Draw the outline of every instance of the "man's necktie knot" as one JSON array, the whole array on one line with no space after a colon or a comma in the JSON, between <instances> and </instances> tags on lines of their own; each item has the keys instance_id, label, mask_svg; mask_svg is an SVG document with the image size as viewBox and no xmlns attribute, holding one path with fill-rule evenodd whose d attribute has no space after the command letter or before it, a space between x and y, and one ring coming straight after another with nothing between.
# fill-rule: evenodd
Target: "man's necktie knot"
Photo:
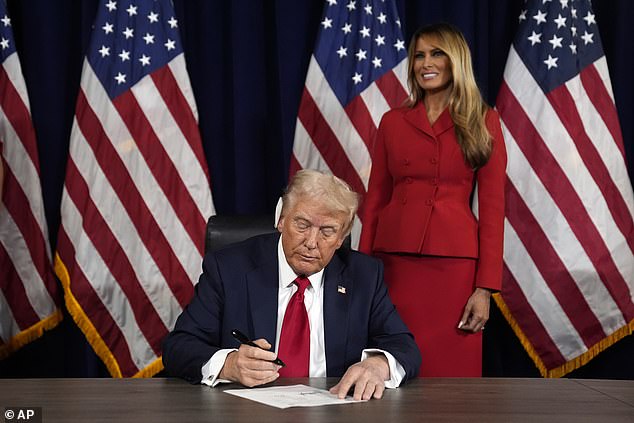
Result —
<instances>
[{"instance_id":1,"label":"man's necktie knot","mask_svg":"<svg viewBox=\"0 0 634 423\"><path fill-rule=\"evenodd\" d=\"M298 290L294 296L301 297L302 302L303 301L304 295L306 289L310 284L310 282L308 278L304 276L298 276L293 283L298 286Z\"/></svg>"}]
</instances>

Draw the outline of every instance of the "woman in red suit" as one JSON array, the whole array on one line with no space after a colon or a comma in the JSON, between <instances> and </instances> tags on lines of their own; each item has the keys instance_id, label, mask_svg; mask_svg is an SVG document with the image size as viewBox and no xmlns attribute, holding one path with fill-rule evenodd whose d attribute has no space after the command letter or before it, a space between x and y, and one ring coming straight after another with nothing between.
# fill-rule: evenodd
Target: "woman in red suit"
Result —
<instances>
[{"instance_id":1,"label":"woman in red suit","mask_svg":"<svg viewBox=\"0 0 634 423\"><path fill-rule=\"evenodd\" d=\"M436 24L419 29L413 36L409 46L408 82L411 93L408 105L385 113L379 127L373 153L373 164L365 205L360 250L381 257L385 266L385 277L391 297L403 319L414 334L422 355L421 376L482 376L482 330L489 316L490 294L501 288L506 154L498 114L485 103L475 82L468 45L459 30L449 24ZM471 205L476 200L478 204L478 219L474 216Z\"/></svg>"}]
</instances>

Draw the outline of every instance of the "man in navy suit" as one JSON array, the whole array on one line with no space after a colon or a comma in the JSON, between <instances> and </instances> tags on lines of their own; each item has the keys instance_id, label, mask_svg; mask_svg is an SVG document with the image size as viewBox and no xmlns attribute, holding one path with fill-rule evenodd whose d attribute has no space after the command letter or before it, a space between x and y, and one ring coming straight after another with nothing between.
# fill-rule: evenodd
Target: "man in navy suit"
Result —
<instances>
[{"instance_id":1,"label":"man in navy suit","mask_svg":"<svg viewBox=\"0 0 634 423\"><path fill-rule=\"evenodd\" d=\"M340 178L315 171L306 170L296 173L285 194L277 234L258 236L205 256L202 273L191 302L179 317L173 330L163 342L163 362L168 372L194 383L200 382L213 386L224 381L238 382L246 386L255 386L271 382L280 376L280 366L273 363L286 336L283 327L285 312L298 288L294 282L298 277L306 279L302 310L309 327L305 332L306 356L305 369L310 377L343 376L332 392L343 398L354 385L354 399L380 398L385 388L397 387L404 381L417 375L421 357L413 337L396 312L383 281L383 266L378 260L341 246L350 231L358 205L358 196ZM260 348L240 344L230 335L233 328L245 332ZM290 361L298 358L288 352L279 359Z\"/></svg>"}]
</instances>

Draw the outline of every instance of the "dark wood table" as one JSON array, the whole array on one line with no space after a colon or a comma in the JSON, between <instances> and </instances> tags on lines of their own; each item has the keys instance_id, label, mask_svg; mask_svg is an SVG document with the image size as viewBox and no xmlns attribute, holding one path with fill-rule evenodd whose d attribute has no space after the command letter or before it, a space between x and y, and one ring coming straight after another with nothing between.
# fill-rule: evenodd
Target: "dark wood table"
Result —
<instances>
[{"instance_id":1,"label":"dark wood table","mask_svg":"<svg viewBox=\"0 0 634 423\"><path fill-rule=\"evenodd\" d=\"M382 400L372 400L368 402L307 408L279 409L223 393L224 389L239 387L233 384L215 388L189 384L178 379L157 378L153 379L0 379L0 410L4 411L6 407L42 407L43 422L249 422L257 423L291 421L296 422L407 422L413 421L479 422L634 422L634 381L585 380L573 379L512 379L494 378L472 379L417 379L396 390L387 390ZM302 383L321 388L331 387L337 379L287 379L277 385Z\"/></svg>"}]
</instances>

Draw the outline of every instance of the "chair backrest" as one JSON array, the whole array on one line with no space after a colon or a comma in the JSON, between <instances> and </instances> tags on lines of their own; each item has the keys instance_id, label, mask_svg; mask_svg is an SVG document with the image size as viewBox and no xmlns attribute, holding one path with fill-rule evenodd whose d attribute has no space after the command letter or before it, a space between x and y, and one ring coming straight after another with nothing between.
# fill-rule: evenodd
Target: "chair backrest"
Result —
<instances>
[{"instance_id":1,"label":"chair backrest","mask_svg":"<svg viewBox=\"0 0 634 423\"><path fill-rule=\"evenodd\" d=\"M215 251L227 245L241 241L257 235L276 232L277 230L274 226L274 217L271 213L266 215L219 215L211 216L207 223L205 245L205 251Z\"/></svg>"}]
</instances>

